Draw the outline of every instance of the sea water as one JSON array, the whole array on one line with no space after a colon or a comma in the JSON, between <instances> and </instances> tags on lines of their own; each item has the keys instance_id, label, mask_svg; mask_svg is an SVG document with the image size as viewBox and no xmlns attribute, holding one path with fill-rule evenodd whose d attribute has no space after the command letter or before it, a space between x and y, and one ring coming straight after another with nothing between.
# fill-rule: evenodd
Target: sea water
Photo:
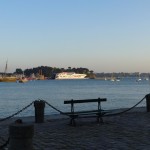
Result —
<instances>
[{"instance_id":1,"label":"sea water","mask_svg":"<svg viewBox=\"0 0 150 150\"><path fill-rule=\"evenodd\" d=\"M39 80L31 81L24 83L12 83L0 82L0 118L3 118L13 114L20 110L32 102L36 100L44 100L58 109L64 112L66 111L70 111L70 105L64 104L64 100L79 99L90 99L103 98L107 98L107 102L102 102L102 109L107 109L130 108L142 99L146 95L150 93L150 81L143 80L137 83L135 78L124 78L119 81L114 82L107 80L108 81L102 80L91 79L69 80ZM77 110L88 109L92 109L97 108L97 104L92 103L90 104L76 104L75 109ZM34 116L34 105L31 105L30 107L19 114L18 116ZM45 114L49 115L53 114L57 114L58 112L47 105L45 107ZM145 106L145 100L138 106Z\"/></svg>"}]
</instances>

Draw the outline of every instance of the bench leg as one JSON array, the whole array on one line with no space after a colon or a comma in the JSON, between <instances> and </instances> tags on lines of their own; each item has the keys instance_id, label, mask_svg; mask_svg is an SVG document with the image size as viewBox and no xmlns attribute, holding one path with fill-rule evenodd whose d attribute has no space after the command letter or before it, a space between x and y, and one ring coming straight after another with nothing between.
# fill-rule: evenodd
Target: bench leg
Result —
<instances>
[{"instance_id":1,"label":"bench leg","mask_svg":"<svg viewBox=\"0 0 150 150\"><path fill-rule=\"evenodd\" d=\"M97 117L97 122L100 123L104 123L103 120L104 119L100 116Z\"/></svg>"},{"instance_id":2,"label":"bench leg","mask_svg":"<svg viewBox=\"0 0 150 150\"><path fill-rule=\"evenodd\" d=\"M71 126L76 126L76 123L74 118L71 118L70 123Z\"/></svg>"}]
</instances>

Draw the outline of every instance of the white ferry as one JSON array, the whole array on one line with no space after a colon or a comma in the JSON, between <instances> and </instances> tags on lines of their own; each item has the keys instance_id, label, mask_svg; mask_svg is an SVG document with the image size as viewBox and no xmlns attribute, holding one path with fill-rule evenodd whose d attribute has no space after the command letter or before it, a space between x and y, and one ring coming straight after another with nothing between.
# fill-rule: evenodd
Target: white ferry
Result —
<instances>
[{"instance_id":1,"label":"white ferry","mask_svg":"<svg viewBox=\"0 0 150 150\"><path fill-rule=\"evenodd\" d=\"M58 73L55 75L55 79L84 79L86 76L86 74L78 74L74 72L61 72L63 73Z\"/></svg>"}]
</instances>

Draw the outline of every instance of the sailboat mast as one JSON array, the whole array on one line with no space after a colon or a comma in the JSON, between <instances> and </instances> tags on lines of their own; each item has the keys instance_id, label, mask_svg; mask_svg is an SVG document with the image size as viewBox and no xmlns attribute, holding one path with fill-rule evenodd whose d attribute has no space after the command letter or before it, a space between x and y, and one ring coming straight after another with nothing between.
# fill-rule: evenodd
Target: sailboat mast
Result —
<instances>
[{"instance_id":1,"label":"sailboat mast","mask_svg":"<svg viewBox=\"0 0 150 150\"><path fill-rule=\"evenodd\" d=\"M7 59L5 68L4 72L4 76L6 76L7 71L7 67L8 61Z\"/></svg>"}]
</instances>

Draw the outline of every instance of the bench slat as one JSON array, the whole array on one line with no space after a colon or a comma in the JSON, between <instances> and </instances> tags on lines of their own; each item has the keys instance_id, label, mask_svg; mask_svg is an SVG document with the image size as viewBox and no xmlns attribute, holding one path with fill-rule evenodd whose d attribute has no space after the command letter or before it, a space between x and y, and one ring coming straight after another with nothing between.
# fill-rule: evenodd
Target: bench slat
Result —
<instances>
[{"instance_id":1,"label":"bench slat","mask_svg":"<svg viewBox=\"0 0 150 150\"><path fill-rule=\"evenodd\" d=\"M83 111L71 113L72 112L65 112L64 114L71 116L76 115L87 115L98 114L96 115L101 114L103 115L109 112L107 111L100 111L96 110L98 111L94 110L96 111Z\"/></svg>"},{"instance_id":2,"label":"bench slat","mask_svg":"<svg viewBox=\"0 0 150 150\"><path fill-rule=\"evenodd\" d=\"M102 102L108 100L105 98L100 98L96 99L92 99L78 100L68 100L64 101L64 104L79 103L83 103L92 102Z\"/></svg>"},{"instance_id":3,"label":"bench slat","mask_svg":"<svg viewBox=\"0 0 150 150\"><path fill-rule=\"evenodd\" d=\"M108 113L110 111L100 110L85 110L87 111L82 111L68 112L63 113L66 114L79 114L86 113L90 113L103 112L107 112Z\"/></svg>"}]
</instances>

